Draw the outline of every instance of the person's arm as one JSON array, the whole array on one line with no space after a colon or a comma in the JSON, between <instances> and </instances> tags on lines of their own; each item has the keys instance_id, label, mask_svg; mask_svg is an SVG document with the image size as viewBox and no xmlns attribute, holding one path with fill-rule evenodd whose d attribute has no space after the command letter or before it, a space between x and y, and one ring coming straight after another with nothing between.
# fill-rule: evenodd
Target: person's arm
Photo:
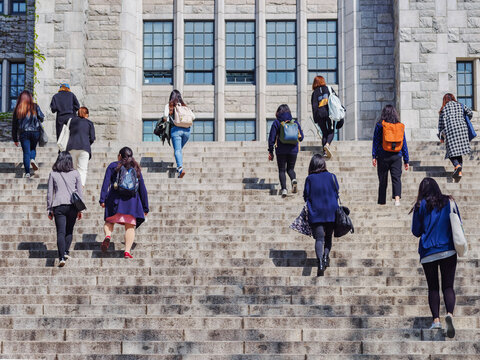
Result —
<instances>
[{"instance_id":1,"label":"person's arm","mask_svg":"<svg viewBox=\"0 0 480 360\"><path fill-rule=\"evenodd\" d=\"M79 172L77 171L75 175L75 185L76 191L82 200L83 200L83 186L81 182L81 178Z\"/></svg>"},{"instance_id":2,"label":"person's arm","mask_svg":"<svg viewBox=\"0 0 480 360\"><path fill-rule=\"evenodd\" d=\"M165 106L164 111L164 118L168 119L169 115L170 115L169 112L169 105L168 102Z\"/></svg>"},{"instance_id":3,"label":"person's arm","mask_svg":"<svg viewBox=\"0 0 480 360\"><path fill-rule=\"evenodd\" d=\"M44 115L40 107L36 103L37 118L38 118L40 122L43 122L45 116Z\"/></svg>"},{"instance_id":4,"label":"person's arm","mask_svg":"<svg viewBox=\"0 0 480 360\"><path fill-rule=\"evenodd\" d=\"M372 157L373 159L377 159L380 146L381 146L382 130L382 126L377 123L375 126L373 139L372 146Z\"/></svg>"},{"instance_id":5,"label":"person's arm","mask_svg":"<svg viewBox=\"0 0 480 360\"><path fill-rule=\"evenodd\" d=\"M18 121L17 117L15 113L13 113L12 124L12 139L14 143L18 143Z\"/></svg>"},{"instance_id":6,"label":"person's arm","mask_svg":"<svg viewBox=\"0 0 480 360\"><path fill-rule=\"evenodd\" d=\"M300 137L299 135L299 140L300 142L303 141L304 137L304 134L300 124L296 119L296 123L298 124L299 133Z\"/></svg>"},{"instance_id":7,"label":"person's arm","mask_svg":"<svg viewBox=\"0 0 480 360\"><path fill-rule=\"evenodd\" d=\"M145 214L149 213L149 209L148 196L147 190L144 181L143 176L144 175L140 174L139 183L139 193L142 204L143 210Z\"/></svg>"},{"instance_id":8,"label":"person's arm","mask_svg":"<svg viewBox=\"0 0 480 360\"><path fill-rule=\"evenodd\" d=\"M54 195L54 182L53 177L51 172L49 175L47 187L47 209L48 213L51 213L53 209L52 208L53 201Z\"/></svg>"},{"instance_id":9,"label":"person's arm","mask_svg":"<svg viewBox=\"0 0 480 360\"><path fill-rule=\"evenodd\" d=\"M404 164L407 165L409 164L409 154L408 149L407 142L405 134L404 133L403 145L401 150L403 158Z\"/></svg>"},{"instance_id":10,"label":"person's arm","mask_svg":"<svg viewBox=\"0 0 480 360\"><path fill-rule=\"evenodd\" d=\"M414 210L413 214L412 225L412 233L415 237L419 237L423 234L424 230L423 217L423 213L422 204L419 209Z\"/></svg>"},{"instance_id":11,"label":"person's arm","mask_svg":"<svg viewBox=\"0 0 480 360\"><path fill-rule=\"evenodd\" d=\"M275 144L277 136L279 122L276 120L275 120L272 125L270 131L268 143L268 152L271 154L273 154Z\"/></svg>"},{"instance_id":12,"label":"person's arm","mask_svg":"<svg viewBox=\"0 0 480 360\"><path fill-rule=\"evenodd\" d=\"M90 120L89 125L89 137L90 145L93 144L96 139L95 133L95 129L94 125Z\"/></svg>"},{"instance_id":13,"label":"person's arm","mask_svg":"<svg viewBox=\"0 0 480 360\"><path fill-rule=\"evenodd\" d=\"M305 202L307 202L308 198L309 198L310 186L310 181L309 177L307 177L305 182L303 196Z\"/></svg>"},{"instance_id":14,"label":"person's arm","mask_svg":"<svg viewBox=\"0 0 480 360\"><path fill-rule=\"evenodd\" d=\"M73 97L73 105L74 111L78 111L80 107L79 101L78 100L75 95L75 94L72 93Z\"/></svg>"},{"instance_id":15,"label":"person's arm","mask_svg":"<svg viewBox=\"0 0 480 360\"><path fill-rule=\"evenodd\" d=\"M110 186L111 180L112 175L114 170L112 165L109 165L107 168L102 186L101 191L100 198L99 202L100 204L105 203L108 192Z\"/></svg>"},{"instance_id":16,"label":"person's arm","mask_svg":"<svg viewBox=\"0 0 480 360\"><path fill-rule=\"evenodd\" d=\"M445 127L445 119L444 112L442 111L439 116L438 129L438 136L440 140L446 140L443 138L443 134Z\"/></svg>"},{"instance_id":17,"label":"person's arm","mask_svg":"<svg viewBox=\"0 0 480 360\"><path fill-rule=\"evenodd\" d=\"M319 104L318 99L317 92L318 91L314 90L311 97L312 110L313 118L315 119L317 116L317 114L319 106L318 106Z\"/></svg>"},{"instance_id":18,"label":"person's arm","mask_svg":"<svg viewBox=\"0 0 480 360\"><path fill-rule=\"evenodd\" d=\"M465 106L464 107L464 111L465 115L467 115L470 119L471 120L473 116L473 112L469 107Z\"/></svg>"},{"instance_id":19,"label":"person's arm","mask_svg":"<svg viewBox=\"0 0 480 360\"><path fill-rule=\"evenodd\" d=\"M56 102L56 96L53 96L51 101L50 108L53 114L54 113L58 111L58 110Z\"/></svg>"}]
</instances>

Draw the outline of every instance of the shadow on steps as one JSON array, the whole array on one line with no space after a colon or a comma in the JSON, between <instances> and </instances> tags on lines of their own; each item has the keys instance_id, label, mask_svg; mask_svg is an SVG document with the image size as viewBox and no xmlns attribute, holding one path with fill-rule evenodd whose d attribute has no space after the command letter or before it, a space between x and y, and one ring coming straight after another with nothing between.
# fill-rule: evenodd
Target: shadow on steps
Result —
<instances>
[{"instance_id":1,"label":"shadow on steps","mask_svg":"<svg viewBox=\"0 0 480 360\"><path fill-rule=\"evenodd\" d=\"M157 162L153 161L153 157L141 157L140 164L141 168L147 168L147 172L152 173L167 173L169 178L174 178L176 174L176 169L174 166L173 162L167 162L163 161Z\"/></svg>"},{"instance_id":2,"label":"shadow on steps","mask_svg":"<svg viewBox=\"0 0 480 360\"><path fill-rule=\"evenodd\" d=\"M278 183L267 183L265 179L255 178L243 178L242 182L244 185L244 189L249 190L270 190L270 195L278 195L279 191L275 188L277 184Z\"/></svg>"},{"instance_id":3,"label":"shadow on steps","mask_svg":"<svg viewBox=\"0 0 480 360\"><path fill-rule=\"evenodd\" d=\"M300 250L278 250L270 249L269 256L272 260L273 264L277 267L303 267L302 276L311 276L312 268L317 267L318 265L318 260L315 258L307 258L307 254L306 251Z\"/></svg>"}]
</instances>

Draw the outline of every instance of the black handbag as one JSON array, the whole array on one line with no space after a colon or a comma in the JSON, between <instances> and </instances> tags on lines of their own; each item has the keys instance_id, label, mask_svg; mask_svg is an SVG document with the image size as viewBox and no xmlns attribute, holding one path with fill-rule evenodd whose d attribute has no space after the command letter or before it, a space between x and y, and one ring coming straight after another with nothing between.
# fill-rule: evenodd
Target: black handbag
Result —
<instances>
[{"instance_id":1,"label":"black handbag","mask_svg":"<svg viewBox=\"0 0 480 360\"><path fill-rule=\"evenodd\" d=\"M60 175L62 178L66 186L68 192L71 193L71 203L75 208L78 211L76 212L80 212L86 209L86 207L83 201L80 197L77 192L71 192L69 188L66 181L63 176L61 172Z\"/></svg>"},{"instance_id":2,"label":"black handbag","mask_svg":"<svg viewBox=\"0 0 480 360\"><path fill-rule=\"evenodd\" d=\"M349 216L350 210L346 207L341 204L341 201L338 193L339 191L334 178L332 174L332 179L337 192L338 206L335 213L335 217L334 234L335 237L341 237L349 233L349 232L354 233L354 227L352 222Z\"/></svg>"}]
</instances>

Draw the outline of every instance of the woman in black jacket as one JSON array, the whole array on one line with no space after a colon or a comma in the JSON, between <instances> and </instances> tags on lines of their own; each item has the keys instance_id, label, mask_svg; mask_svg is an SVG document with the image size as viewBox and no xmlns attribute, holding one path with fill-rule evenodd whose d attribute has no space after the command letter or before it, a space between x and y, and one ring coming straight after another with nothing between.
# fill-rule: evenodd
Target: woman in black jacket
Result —
<instances>
[{"instance_id":1,"label":"woman in black jacket","mask_svg":"<svg viewBox=\"0 0 480 360\"><path fill-rule=\"evenodd\" d=\"M12 129L12 139L18 148L20 140L23 152L23 160L25 171L24 178L30 178L30 165L34 170L38 170L38 165L35 160L36 154L36 147L40 138L40 133L41 127L40 122L43 122L44 116L40 108L33 100L32 94L29 91L25 90L19 94L13 114Z\"/></svg>"},{"instance_id":2,"label":"woman in black jacket","mask_svg":"<svg viewBox=\"0 0 480 360\"><path fill-rule=\"evenodd\" d=\"M66 124L70 118L76 117L76 112L80 107L79 103L75 95L71 92L69 84L63 82L60 86L58 93L53 96L50 106L52 113L57 113L56 118L56 135L58 140L64 124Z\"/></svg>"}]
</instances>

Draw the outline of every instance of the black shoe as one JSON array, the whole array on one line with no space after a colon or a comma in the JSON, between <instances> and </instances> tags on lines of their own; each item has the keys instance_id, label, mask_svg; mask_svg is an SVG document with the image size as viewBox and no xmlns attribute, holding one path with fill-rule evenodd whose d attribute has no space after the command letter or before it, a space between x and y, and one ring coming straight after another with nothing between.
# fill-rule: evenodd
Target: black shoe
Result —
<instances>
[{"instance_id":1,"label":"black shoe","mask_svg":"<svg viewBox=\"0 0 480 360\"><path fill-rule=\"evenodd\" d=\"M330 266L330 260L328 255L324 255L322 260L323 264L323 265L325 269Z\"/></svg>"},{"instance_id":2,"label":"black shoe","mask_svg":"<svg viewBox=\"0 0 480 360\"><path fill-rule=\"evenodd\" d=\"M446 323L446 334L448 338L453 338L455 335L455 329L453 324L453 320L451 316L449 315L447 315L445 319Z\"/></svg>"},{"instance_id":3,"label":"black shoe","mask_svg":"<svg viewBox=\"0 0 480 360\"><path fill-rule=\"evenodd\" d=\"M320 260L319 263L317 271L317 277L322 276L324 276L325 267L323 263L324 262Z\"/></svg>"}]
</instances>

